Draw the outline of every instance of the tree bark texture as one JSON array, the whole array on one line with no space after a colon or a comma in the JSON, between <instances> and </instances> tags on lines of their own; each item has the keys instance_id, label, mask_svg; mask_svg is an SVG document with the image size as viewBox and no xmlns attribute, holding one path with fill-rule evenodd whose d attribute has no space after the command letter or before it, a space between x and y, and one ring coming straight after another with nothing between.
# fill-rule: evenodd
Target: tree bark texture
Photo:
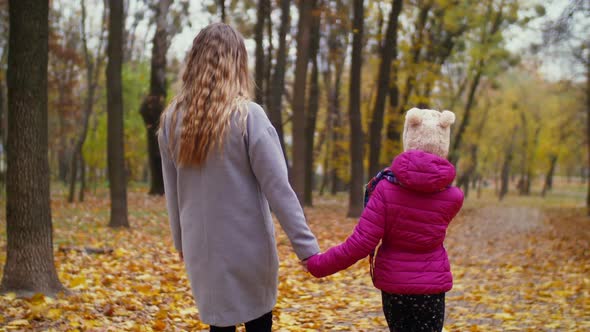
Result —
<instances>
[{"instance_id":1,"label":"tree bark texture","mask_svg":"<svg viewBox=\"0 0 590 332\"><path fill-rule=\"evenodd\" d=\"M293 147L293 163L292 186L300 202L304 203L305 181L305 143L306 105L307 70L309 58L310 34L312 18L313 1L299 1L299 18L297 38L297 55L295 73L295 79L293 95L293 121L292 125Z\"/></svg>"},{"instance_id":2,"label":"tree bark texture","mask_svg":"<svg viewBox=\"0 0 590 332\"><path fill-rule=\"evenodd\" d=\"M271 16L272 12L270 6L270 0L266 0L269 7L267 11L266 23L267 39L268 43L265 56L265 62L264 85L265 86L264 93L264 102L265 110L267 110L268 115L268 105L270 104L271 94L272 71L273 67L274 50L273 39L273 25Z\"/></svg>"},{"instance_id":3,"label":"tree bark texture","mask_svg":"<svg viewBox=\"0 0 590 332\"><path fill-rule=\"evenodd\" d=\"M109 0L109 24L108 47L107 53L108 57L108 63L106 71L107 87L107 143L108 173L110 192L111 206L109 227L129 227L127 209L127 187L124 154L124 139L122 85L123 31L123 0Z\"/></svg>"},{"instance_id":4,"label":"tree bark texture","mask_svg":"<svg viewBox=\"0 0 590 332\"><path fill-rule=\"evenodd\" d=\"M220 14L221 22L226 23L226 9L225 0L216 0L218 1L218 5L220 10Z\"/></svg>"},{"instance_id":5,"label":"tree bark texture","mask_svg":"<svg viewBox=\"0 0 590 332\"><path fill-rule=\"evenodd\" d=\"M80 173L81 171L80 178L80 187L78 201L83 202L84 201L86 185L86 163L83 154L80 154Z\"/></svg>"},{"instance_id":6,"label":"tree bark texture","mask_svg":"<svg viewBox=\"0 0 590 332\"><path fill-rule=\"evenodd\" d=\"M6 207L7 255L0 292L14 292L24 297L39 293L54 295L64 289L58 278L54 264L50 202L50 187L48 153L47 71L48 63L48 15L49 5L48 1L22 0L10 0L9 5L9 16L10 28L7 78L8 90L7 193Z\"/></svg>"},{"instance_id":7,"label":"tree bark texture","mask_svg":"<svg viewBox=\"0 0 590 332\"><path fill-rule=\"evenodd\" d=\"M310 61L312 65L312 70L310 80L310 84L306 116L305 153L305 181L304 204L311 207L313 203L314 173L314 149L317 115L319 108L319 78L318 57L320 37L320 29L321 19L317 10L320 4L320 0L314 0L314 13L311 30Z\"/></svg>"},{"instance_id":8,"label":"tree bark texture","mask_svg":"<svg viewBox=\"0 0 590 332\"><path fill-rule=\"evenodd\" d=\"M168 38L168 27L167 18L170 7L173 1L171 0L158 1L155 11L156 30L153 39L151 64L150 87L149 93L143 101L140 108L140 112L146 126L147 138L148 156L150 172L150 195L164 195L164 189L161 160L157 138L157 132L160 116L164 109L167 95L166 68L167 61L166 56L169 45Z\"/></svg>"},{"instance_id":9,"label":"tree bark texture","mask_svg":"<svg viewBox=\"0 0 590 332\"><path fill-rule=\"evenodd\" d=\"M2 152L3 158L0 158L0 160L5 159L6 153L6 121L5 94L4 81L0 81L0 144ZM0 197L2 197L4 193L5 175L5 169L0 169Z\"/></svg>"},{"instance_id":10,"label":"tree bark texture","mask_svg":"<svg viewBox=\"0 0 590 332\"><path fill-rule=\"evenodd\" d=\"M371 119L369 135L369 173L371 176L377 173L380 168L380 160L383 122L387 96L390 90L391 66L392 60L397 58L397 40L398 20L402 7L403 0L393 0L385 37L385 40L380 49L381 59L378 75L377 92L375 101L375 105Z\"/></svg>"},{"instance_id":11,"label":"tree bark texture","mask_svg":"<svg viewBox=\"0 0 590 332\"><path fill-rule=\"evenodd\" d=\"M257 11L257 22L255 26L255 41L256 45L255 54L255 102L264 106L264 89L265 67L264 33L265 21L267 17L267 10L270 10L268 0L258 0Z\"/></svg>"},{"instance_id":12,"label":"tree bark texture","mask_svg":"<svg viewBox=\"0 0 590 332\"><path fill-rule=\"evenodd\" d=\"M586 135L587 145L588 161L587 169L590 169L590 52L588 52L586 66L586 126ZM590 216L590 181L587 181L587 195L586 202L587 212Z\"/></svg>"},{"instance_id":13,"label":"tree bark texture","mask_svg":"<svg viewBox=\"0 0 590 332\"><path fill-rule=\"evenodd\" d=\"M503 164L501 170L501 185L499 195L500 202L505 196L508 193L510 180L510 173L513 157L514 159L514 149L516 134L518 131L518 125L512 132L512 136L508 147L506 151Z\"/></svg>"},{"instance_id":14,"label":"tree bark texture","mask_svg":"<svg viewBox=\"0 0 590 332\"><path fill-rule=\"evenodd\" d=\"M454 141L450 150L450 154L449 156L450 162L456 166L458 162L459 158L459 150L461 146L462 142L463 136L469 124L471 117L471 112L475 99L475 94L481 78L482 74L483 66L483 62L479 67L470 85L466 104L465 105L463 115L456 134L455 133Z\"/></svg>"},{"instance_id":15,"label":"tree bark texture","mask_svg":"<svg viewBox=\"0 0 590 332\"><path fill-rule=\"evenodd\" d=\"M339 161L344 152L340 143L343 139L342 131L343 123L340 97L342 82L342 77L344 66L344 58L342 62L335 64L335 81L330 93L331 97L329 103L329 113L331 114L332 128L332 132L331 139L332 143L331 160L331 169L330 173L331 181L331 187L330 191L333 196L338 192L343 190L343 181L338 173Z\"/></svg>"},{"instance_id":16,"label":"tree bark texture","mask_svg":"<svg viewBox=\"0 0 590 332\"><path fill-rule=\"evenodd\" d=\"M0 144L2 144L5 148L6 140L6 111L5 104L6 106L5 98L6 100L5 91L5 83L4 81L0 81Z\"/></svg>"},{"instance_id":17,"label":"tree bark texture","mask_svg":"<svg viewBox=\"0 0 590 332\"><path fill-rule=\"evenodd\" d=\"M552 190L553 186L553 179L556 163L557 165L558 155L553 153L550 157L550 165L545 177L545 180L541 195L545 198L546 193Z\"/></svg>"},{"instance_id":18,"label":"tree bark texture","mask_svg":"<svg viewBox=\"0 0 590 332\"><path fill-rule=\"evenodd\" d=\"M287 163L288 159L284 140L284 136L282 114L282 99L284 91L287 54L287 47L286 36L290 28L290 0L281 0L280 4L281 10L281 23L279 29L279 43L276 62L269 89L270 93L269 103L268 107L270 120L277 132L285 158Z\"/></svg>"},{"instance_id":19,"label":"tree bark texture","mask_svg":"<svg viewBox=\"0 0 590 332\"><path fill-rule=\"evenodd\" d=\"M330 192L333 196L338 192L343 190L344 184L337 169L341 166L340 161L345 153L341 144L343 140L343 116L341 108L341 99L342 77L344 73L344 67L346 59L348 43L348 37L341 41L339 38L342 31L337 30L338 27L334 27L330 32L328 44L329 49L328 56L328 63L334 63L328 67L334 69L330 71L334 75L333 84L326 84L329 88L328 105L328 111L331 124L331 132L330 139L331 143L330 160L330 167L327 173L330 179Z\"/></svg>"},{"instance_id":20,"label":"tree bark texture","mask_svg":"<svg viewBox=\"0 0 590 332\"><path fill-rule=\"evenodd\" d=\"M323 196L329 182L331 171L330 173L331 161L330 163L333 141L332 142L333 122L333 116L331 113L332 108L330 107L332 88L332 72L331 68L332 64L331 57L327 56L325 60L326 62L326 67L323 73L325 91L327 103L326 127L324 131L325 139L325 151L322 164L322 171L323 169L322 179L319 190L319 195Z\"/></svg>"},{"instance_id":21,"label":"tree bark texture","mask_svg":"<svg viewBox=\"0 0 590 332\"><path fill-rule=\"evenodd\" d=\"M522 132L522 152L520 155L521 158L520 169L521 176L518 182L519 195L528 195L527 189L529 180L527 171L528 167L529 141L528 124L528 120L524 110L520 110L520 116L522 127L521 134Z\"/></svg>"},{"instance_id":22,"label":"tree bark texture","mask_svg":"<svg viewBox=\"0 0 590 332\"><path fill-rule=\"evenodd\" d=\"M343 189L343 185L342 180L338 174L339 161L344 152L340 143L342 140L342 111L340 107L340 89L342 85L342 71L345 65L341 64L336 66L335 81L330 93L331 96L330 107L329 111L332 124L331 140L332 144L330 160L331 161L330 174L331 182L330 193L334 195Z\"/></svg>"},{"instance_id":23,"label":"tree bark texture","mask_svg":"<svg viewBox=\"0 0 590 332\"><path fill-rule=\"evenodd\" d=\"M353 36L349 98L350 143L351 173L348 217L359 217L363 209L363 202L362 195L364 179L363 168L363 132L361 120L361 81L362 57L364 14L364 0L354 0L353 5Z\"/></svg>"}]
</instances>

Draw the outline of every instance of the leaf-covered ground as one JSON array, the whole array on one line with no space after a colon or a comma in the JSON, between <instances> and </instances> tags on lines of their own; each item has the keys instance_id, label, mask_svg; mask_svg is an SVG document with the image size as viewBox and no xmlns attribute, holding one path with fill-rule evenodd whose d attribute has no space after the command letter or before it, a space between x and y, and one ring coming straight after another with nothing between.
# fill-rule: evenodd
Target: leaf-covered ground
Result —
<instances>
[{"instance_id":1,"label":"leaf-covered ground","mask_svg":"<svg viewBox=\"0 0 590 332\"><path fill-rule=\"evenodd\" d=\"M464 210L452 224L446 243L450 255L455 281L454 289L447 294L447 315L445 325L446 331L590 331L590 283L589 220L580 208L572 208L581 199L512 198L501 204L489 198L473 199L467 202ZM56 265L62 282L71 290L71 295L50 299L39 295L29 299L16 299L13 294L0 295L0 330L39 331L198 331L207 329L200 323L183 268L172 249L166 216L164 199L149 197L141 189L129 193L131 230L112 230L106 227L108 215L108 200L105 192L92 196L84 203L66 204L59 193L54 195L53 206ZM347 270L322 280L315 279L301 270L283 232L276 227L281 260L279 300L275 312L275 331L388 331L381 311L380 294L371 284L366 259ZM346 239L357 220L344 218L346 201L344 197L318 199L315 207L305 211L323 250ZM5 259L5 219L0 219L0 273ZM115 249L111 254L89 254L71 249L86 247ZM563 201L569 202L567 207L558 207Z\"/></svg>"}]
</instances>

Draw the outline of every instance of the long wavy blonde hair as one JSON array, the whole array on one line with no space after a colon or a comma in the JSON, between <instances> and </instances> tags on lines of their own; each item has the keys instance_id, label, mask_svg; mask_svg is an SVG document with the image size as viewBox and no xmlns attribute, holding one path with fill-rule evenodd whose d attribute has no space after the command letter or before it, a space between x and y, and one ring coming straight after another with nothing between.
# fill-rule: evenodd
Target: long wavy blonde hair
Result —
<instances>
[{"instance_id":1,"label":"long wavy blonde hair","mask_svg":"<svg viewBox=\"0 0 590 332\"><path fill-rule=\"evenodd\" d=\"M213 148L222 148L224 139L233 117L236 112L240 113L240 122L245 126L247 111L246 104L250 97L249 92L252 86L252 80L248 70L248 57L243 38L240 33L228 25L221 23L214 23L202 29L193 41L192 48L187 57L186 64L182 77L182 86L180 91L173 99L167 109L163 112L160 122L160 132L165 127L167 115L171 117L170 124L169 147L170 151L178 151L176 158L177 163L182 166L197 166L202 165ZM177 116L179 112L183 114L179 146L176 150L177 141L174 134L177 127Z\"/></svg>"}]
</instances>

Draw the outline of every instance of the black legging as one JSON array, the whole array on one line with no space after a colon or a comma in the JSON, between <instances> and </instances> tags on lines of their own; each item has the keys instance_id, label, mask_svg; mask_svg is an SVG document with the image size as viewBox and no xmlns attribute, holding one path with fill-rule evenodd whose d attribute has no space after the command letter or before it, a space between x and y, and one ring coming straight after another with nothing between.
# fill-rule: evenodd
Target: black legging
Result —
<instances>
[{"instance_id":1,"label":"black legging","mask_svg":"<svg viewBox=\"0 0 590 332\"><path fill-rule=\"evenodd\" d=\"M429 295L407 295L393 294L382 292L383 309L389 328L391 332L416 332L420 331L431 332L440 332L443 328L445 308L445 293Z\"/></svg>"},{"instance_id":2,"label":"black legging","mask_svg":"<svg viewBox=\"0 0 590 332\"><path fill-rule=\"evenodd\" d=\"M245 323L246 332L271 332L272 324L272 311L258 318L251 321ZM211 325L209 330L212 332L236 332L236 327L234 326L224 327L220 327Z\"/></svg>"}]
</instances>

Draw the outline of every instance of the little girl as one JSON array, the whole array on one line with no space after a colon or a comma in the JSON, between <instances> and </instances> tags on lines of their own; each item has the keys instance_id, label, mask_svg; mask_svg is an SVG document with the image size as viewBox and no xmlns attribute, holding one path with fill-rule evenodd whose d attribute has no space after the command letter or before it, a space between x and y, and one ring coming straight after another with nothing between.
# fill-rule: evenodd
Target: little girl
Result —
<instances>
[{"instance_id":1,"label":"little girl","mask_svg":"<svg viewBox=\"0 0 590 332\"><path fill-rule=\"evenodd\" d=\"M451 186L456 174L453 165L445 159L448 153L450 137L450 126L455 120L455 115L447 110L443 112L413 108L407 112L403 135L404 152L395 158L390 169L394 175L393 181L379 181L353 233L345 242L307 260L308 271L316 277L324 277L345 269L374 251L381 240L374 264L373 284L382 291L383 309L390 331L441 331L443 327L445 304L445 293L453 287L449 261L443 243L448 225L462 207L464 197L460 189Z\"/></svg>"}]
</instances>

